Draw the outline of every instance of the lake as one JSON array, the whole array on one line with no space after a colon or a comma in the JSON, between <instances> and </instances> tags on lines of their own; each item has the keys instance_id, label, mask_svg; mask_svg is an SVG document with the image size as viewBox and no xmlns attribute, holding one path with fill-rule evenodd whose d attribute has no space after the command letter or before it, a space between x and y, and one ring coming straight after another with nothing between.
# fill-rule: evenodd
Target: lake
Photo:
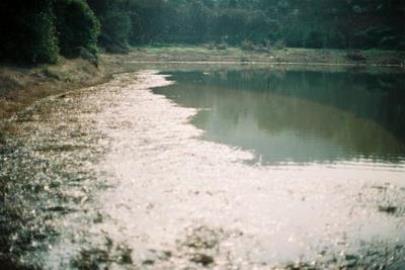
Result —
<instances>
[{"instance_id":1,"label":"lake","mask_svg":"<svg viewBox=\"0 0 405 270\"><path fill-rule=\"evenodd\" d=\"M6 204L9 213L22 212L24 219L13 235L12 246L26 262L34 262L45 269L76 269L90 267L122 269L262 269L343 269L348 268L403 269L405 264L405 191L404 80L400 73L383 71L302 69L249 66L184 65L141 68L137 72L116 75L107 83L43 99L17 114L9 123L13 136L0 154L0 165L4 179L17 185L13 192L12 203ZM10 227L17 223L9 217Z\"/></svg>"},{"instance_id":2,"label":"lake","mask_svg":"<svg viewBox=\"0 0 405 270\"><path fill-rule=\"evenodd\" d=\"M277 71L266 69L253 70L185 71L168 73L176 83L168 87L155 89L154 93L163 94L180 106L200 109L190 122L204 131L203 139L226 144L254 152L256 161L265 165L326 163L331 164L348 164L362 166L378 166L403 167L405 154L405 81L401 74L376 74L348 71L333 72L325 71Z\"/></svg>"}]
</instances>

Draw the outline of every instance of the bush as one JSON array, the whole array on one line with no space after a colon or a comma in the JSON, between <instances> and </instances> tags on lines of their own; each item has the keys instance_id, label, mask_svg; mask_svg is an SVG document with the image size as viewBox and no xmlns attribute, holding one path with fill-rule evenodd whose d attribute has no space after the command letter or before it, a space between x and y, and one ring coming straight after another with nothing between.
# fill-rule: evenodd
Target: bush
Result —
<instances>
[{"instance_id":1,"label":"bush","mask_svg":"<svg viewBox=\"0 0 405 270\"><path fill-rule=\"evenodd\" d=\"M28 63L57 62L58 52L57 40L55 36L54 17L51 8L51 0L37 0L33 1L15 0L3 0L0 4L0 27L2 30L0 37L0 60L5 60Z\"/></svg>"},{"instance_id":2,"label":"bush","mask_svg":"<svg viewBox=\"0 0 405 270\"><path fill-rule=\"evenodd\" d=\"M366 57L363 55L361 51L350 51L346 53L346 58L350 60L358 62L365 61L366 61Z\"/></svg>"},{"instance_id":3,"label":"bush","mask_svg":"<svg viewBox=\"0 0 405 270\"><path fill-rule=\"evenodd\" d=\"M215 44L214 42L208 42L210 43L203 44L203 47L209 50L214 50L216 45Z\"/></svg>"},{"instance_id":4,"label":"bush","mask_svg":"<svg viewBox=\"0 0 405 270\"><path fill-rule=\"evenodd\" d=\"M27 39L29 40L26 41L28 45L23 49L22 60L27 60L33 63L38 63L45 62L54 63L57 61L59 49L57 45L57 40L55 36L55 29L53 23L53 19L51 14L46 12L41 12L41 13L33 15L27 18L30 22L30 26L28 28Z\"/></svg>"},{"instance_id":5,"label":"bush","mask_svg":"<svg viewBox=\"0 0 405 270\"><path fill-rule=\"evenodd\" d=\"M62 55L69 57L78 57L83 49L84 49L94 55L97 53L97 40L100 28L99 23L94 14L85 1L81 0L59 0L54 2L54 11L57 19L56 22L56 26L58 34L59 44Z\"/></svg>"},{"instance_id":6,"label":"bush","mask_svg":"<svg viewBox=\"0 0 405 270\"><path fill-rule=\"evenodd\" d=\"M282 40L278 40L274 43L273 48L277 50L281 50L285 48L286 46L284 41Z\"/></svg>"},{"instance_id":7,"label":"bush","mask_svg":"<svg viewBox=\"0 0 405 270\"><path fill-rule=\"evenodd\" d=\"M253 44L254 43L248 40L244 40L241 44L242 51L243 50L251 51L255 49L255 45Z\"/></svg>"},{"instance_id":8,"label":"bush","mask_svg":"<svg viewBox=\"0 0 405 270\"><path fill-rule=\"evenodd\" d=\"M226 50L228 47L227 43L223 42L222 42L218 44L217 43L216 48L218 50Z\"/></svg>"},{"instance_id":9,"label":"bush","mask_svg":"<svg viewBox=\"0 0 405 270\"><path fill-rule=\"evenodd\" d=\"M108 12L105 16L101 18L102 26L102 34L100 37L100 45L106 48L106 50L110 52L114 52L123 53L128 52L128 41L129 35L131 31L131 20L128 14L121 12L117 11L113 12Z\"/></svg>"},{"instance_id":10,"label":"bush","mask_svg":"<svg viewBox=\"0 0 405 270\"><path fill-rule=\"evenodd\" d=\"M99 63L99 60L97 54L92 53L85 48L81 47L79 49L79 57L90 62L91 63L95 66L98 67Z\"/></svg>"}]
</instances>

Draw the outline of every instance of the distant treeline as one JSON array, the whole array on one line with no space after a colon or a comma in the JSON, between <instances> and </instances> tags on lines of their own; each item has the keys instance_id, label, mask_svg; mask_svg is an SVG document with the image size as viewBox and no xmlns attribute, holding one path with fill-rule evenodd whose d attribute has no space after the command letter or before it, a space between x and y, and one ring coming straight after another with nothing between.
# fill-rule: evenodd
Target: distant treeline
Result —
<instances>
[{"instance_id":1,"label":"distant treeline","mask_svg":"<svg viewBox=\"0 0 405 270\"><path fill-rule=\"evenodd\" d=\"M277 43L292 47L360 49L372 48L401 50L405 49L405 1L399 0L1 0L0 5L0 60L37 63L42 62L55 62L58 56L95 58L99 47L111 52L126 52L129 45L179 43L192 44L211 43L237 45L246 44L258 44L269 46Z\"/></svg>"}]
</instances>

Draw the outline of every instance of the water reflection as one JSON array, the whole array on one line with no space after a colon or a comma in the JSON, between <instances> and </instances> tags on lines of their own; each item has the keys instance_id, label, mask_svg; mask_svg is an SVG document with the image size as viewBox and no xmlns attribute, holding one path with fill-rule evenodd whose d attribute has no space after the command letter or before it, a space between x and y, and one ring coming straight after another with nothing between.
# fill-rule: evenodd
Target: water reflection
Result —
<instances>
[{"instance_id":1,"label":"water reflection","mask_svg":"<svg viewBox=\"0 0 405 270\"><path fill-rule=\"evenodd\" d=\"M264 70L222 71L200 71L174 72L170 74L177 83L166 88L154 89L155 93L163 94L182 106L203 109L193 118L192 123L205 131L204 138L210 140L235 146L254 151L258 160L266 164L276 164L289 162L302 163L322 163L326 162L361 161L395 164L399 165L405 156L405 83L400 74L375 74L352 72L276 71Z\"/></svg>"}]
</instances>

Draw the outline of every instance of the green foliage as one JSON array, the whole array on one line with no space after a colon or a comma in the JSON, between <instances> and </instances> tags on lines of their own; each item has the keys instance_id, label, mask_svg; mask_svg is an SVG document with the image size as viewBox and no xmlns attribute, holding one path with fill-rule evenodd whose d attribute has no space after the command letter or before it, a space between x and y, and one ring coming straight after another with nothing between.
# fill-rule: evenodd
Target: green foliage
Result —
<instances>
[{"instance_id":1,"label":"green foliage","mask_svg":"<svg viewBox=\"0 0 405 270\"><path fill-rule=\"evenodd\" d=\"M303 1L293 0L163 0L128 0L128 9L132 14L136 14L136 23L132 28L130 39L131 44L144 43L205 43L226 41L228 44L239 45L246 40L250 41L257 46L265 46L266 40L284 40L282 46L320 48L372 48L399 49L405 46L404 40L405 32L403 25L403 19L405 15L405 2L392 0L375 0L371 1L357 0L346 1L326 0L307 0ZM108 0L113 3L120 0Z\"/></svg>"},{"instance_id":2,"label":"green foliage","mask_svg":"<svg viewBox=\"0 0 405 270\"><path fill-rule=\"evenodd\" d=\"M26 19L30 21L30 23L27 28L27 35L25 36L28 41L27 46L21 50L22 56L21 60L26 59L32 63L47 62L53 63L57 61L58 52L57 41L55 37L55 28L54 28L52 15L47 12L39 12L41 13L29 15Z\"/></svg>"},{"instance_id":3,"label":"green foliage","mask_svg":"<svg viewBox=\"0 0 405 270\"><path fill-rule=\"evenodd\" d=\"M93 13L84 0L35 0L31 1L17 0L5 0L0 3L0 27L6 31L0 35L0 60L6 60L15 62L30 63L34 64L47 62L52 63L57 61L59 50L64 56L77 57L83 54L83 48L95 56L97 49L97 38L99 30L99 25L97 20Z\"/></svg>"},{"instance_id":4,"label":"green foliage","mask_svg":"<svg viewBox=\"0 0 405 270\"><path fill-rule=\"evenodd\" d=\"M101 23L101 34L99 40L99 44L104 47L107 51L112 52L124 53L128 51L128 41L131 34L132 26L137 24L137 14L130 9L130 1L118 0L88 0L89 6L93 9Z\"/></svg>"},{"instance_id":5,"label":"green foliage","mask_svg":"<svg viewBox=\"0 0 405 270\"><path fill-rule=\"evenodd\" d=\"M103 32L100 40L102 45L108 50L106 51L115 52L126 52L128 45L128 40L131 30L131 21L129 15L124 13L118 12L110 12L101 20L103 27Z\"/></svg>"},{"instance_id":6,"label":"green foliage","mask_svg":"<svg viewBox=\"0 0 405 270\"><path fill-rule=\"evenodd\" d=\"M279 50L284 49L286 46L284 41L282 40L278 40L274 43L273 47L274 49Z\"/></svg>"},{"instance_id":7,"label":"green foliage","mask_svg":"<svg viewBox=\"0 0 405 270\"><path fill-rule=\"evenodd\" d=\"M94 55L97 53L97 38L99 34L99 23L93 12L84 0L59 0L54 2L54 12L56 16L56 27L58 34L59 44L62 55L69 57L78 57L83 49L85 49L89 52Z\"/></svg>"},{"instance_id":8,"label":"green foliage","mask_svg":"<svg viewBox=\"0 0 405 270\"><path fill-rule=\"evenodd\" d=\"M51 8L51 0L37 0L33 1L13 0L3 0L0 4L0 27L2 30L0 37L0 60L6 60L10 61L32 63L57 62L58 52L57 40L55 36L54 17Z\"/></svg>"},{"instance_id":9,"label":"green foliage","mask_svg":"<svg viewBox=\"0 0 405 270\"><path fill-rule=\"evenodd\" d=\"M248 40L244 40L241 44L241 49L244 50L251 51L255 49L255 45L252 41Z\"/></svg>"},{"instance_id":10,"label":"green foliage","mask_svg":"<svg viewBox=\"0 0 405 270\"><path fill-rule=\"evenodd\" d=\"M83 56L87 59L96 59L97 43L110 52L128 52L128 44L158 44L179 43L194 44L203 43L236 45L244 48L267 52L271 49L281 49L285 46L292 47L361 49L379 48L384 49L405 49L405 30L403 20L405 16L405 1L391 0L375 0L371 1L357 0L345 1L325 0L187 0L7 0L1 0L0 5L0 60L6 60L32 63L53 62L57 60L59 50L63 56L74 57ZM267 40L280 42L269 44Z\"/></svg>"}]
</instances>

